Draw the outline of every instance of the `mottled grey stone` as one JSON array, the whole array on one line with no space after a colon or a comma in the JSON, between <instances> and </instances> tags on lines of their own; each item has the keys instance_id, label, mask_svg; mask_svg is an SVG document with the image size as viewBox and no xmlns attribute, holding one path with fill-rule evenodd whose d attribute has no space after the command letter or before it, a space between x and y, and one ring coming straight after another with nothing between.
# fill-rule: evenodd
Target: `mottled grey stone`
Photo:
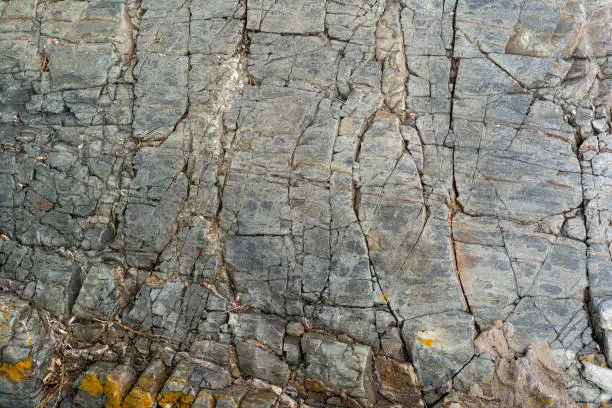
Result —
<instances>
[{"instance_id":1,"label":"mottled grey stone","mask_svg":"<svg viewBox=\"0 0 612 408\"><path fill-rule=\"evenodd\" d=\"M103 264L94 264L89 270L80 291L73 308L73 313L78 317L85 318L89 318L93 316L99 316L104 319L112 319L116 314L122 301L120 293L124 271L121 268Z\"/></svg>"},{"instance_id":2,"label":"mottled grey stone","mask_svg":"<svg viewBox=\"0 0 612 408\"><path fill-rule=\"evenodd\" d=\"M30 297L37 305L48 310L57 316L64 317L72 314L72 307L78 295L81 285L81 274L80 267L70 260L54 255L44 256L47 255L41 252L34 255L37 259L33 269L32 274L35 279L36 283L35 289Z\"/></svg>"},{"instance_id":3,"label":"mottled grey stone","mask_svg":"<svg viewBox=\"0 0 612 408\"><path fill-rule=\"evenodd\" d=\"M322 329L340 334L344 333L359 342L368 345L373 345L378 339L375 323L375 316L373 310L369 309L333 307L324 307L317 311L315 320L316 326Z\"/></svg>"},{"instance_id":4,"label":"mottled grey stone","mask_svg":"<svg viewBox=\"0 0 612 408\"><path fill-rule=\"evenodd\" d=\"M182 56L165 56L158 54L149 54L146 59L139 60L139 65L136 69L139 79L134 90L137 102L134 108L134 122L136 130L135 136L145 138L165 138L173 129L183 115L187 108L187 91L189 63L189 58Z\"/></svg>"},{"instance_id":5,"label":"mottled grey stone","mask_svg":"<svg viewBox=\"0 0 612 408\"><path fill-rule=\"evenodd\" d=\"M226 366L230 363L230 344L223 344L215 341L207 340L198 340L191 346L190 352L198 358L209 361L216 364Z\"/></svg>"},{"instance_id":6,"label":"mottled grey stone","mask_svg":"<svg viewBox=\"0 0 612 408\"><path fill-rule=\"evenodd\" d=\"M544 297L522 298L507 320L515 328L515 335L507 339L510 346L518 353L523 353L531 343L548 342L552 348L561 348L576 351L583 348L581 336L585 330L590 330L587 316L583 309L584 304L581 300L573 299L552 299Z\"/></svg>"},{"instance_id":7,"label":"mottled grey stone","mask_svg":"<svg viewBox=\"0 0 612 408\"><path fill-rule=\"evenodd\" d=\"M498 318L516 327L504 333L513 350L529 357L503 357L510 374L528 375L523 363L535 365L539 341L547 342L563 372L558 378L576 401L592 405L609 394L581 377L576 354L603 363L599 349L610 359L610 330L605 302L612 296L611 225L612 136L608 134L610 113L609 6L600 0L580 3L506 0L391 1L369 0L103 0L61 1L4 1L0 7L0 256L0 288L31 303L9 322L1 341L0 379L26 398L39 398L42 364L22 391L4 369L30 355L45 362L52 344L34 337L31 348L24 333L42 331L38 306L52 313L52 326L77 315L62 358L76 387L88 372L106 385L122 360L133 366L120 391L130 406L142 406L141 395L161 406L237 407L304 404L315 406L391 406L389 399L406 405L441 404L463 398L489 398L486 385L494 362L473 355L475 329L499 326ZM108 401L76 389L50 402L60 406L102 407ZM372 372L373 355L391 373ZM411 359L421 383L418 390L407 361ZM2 388L0 406L14 404ZM264 382L284 388L278 396ZM493 395L484 405L506 400ZM135 372L144 374L133 388ZM507 374L496 362L497 376ZM114 320L110 326L94 320Z\"/></svg>"},{"instance_id":8,"label":"mottled grey stone","mask_svg":"<svg viewBox=\"0 0 612 408\"><path fill-rule=\"evenodd\" d=\"M514 309L514 303L519 297L515 273L505 248L465 243L455 243L455 251L457 266L463 289L471 310L480 326L486 326L499 319L503 320Z\"/></svg>"},{"instance_id":9,"label":"mottled grey stone","mask_svg":"<svg viewBox=\"0 0 612 408\"><path fill-rule=\"evenodd\" d=\"M443 386L468 363L474 355L473 341L475 334L474 318L466 312L454 311L420 317L405 321L402 328L402 336L406 344L409 355L414 365L422 387L425 392L433 391Z\"/></svg>"},{"instance_id":10,"label":"mottled grey stone","mask_svg":"<svg viewBox=\"0 0 612 408\"><path fill-rule=\"evenodd\" d=\"M318 33L323 32L326 4L325 0L315 0L308 2L302 2L298 0L284 0L278 1L260 0L256 0L249 3L249 11L247 19L247 28L253 30L260 30L266 32L289 33L297 34Z\"/></svg>"},{"instance_id":11,"label":"mottled grey stone","mask_svg":"<svg viewBox=\"0 0 612 408\"><path fill-rule=\"evenodd\" d=\"M283 339L285 335L285 321L279 317L250 313L231 313L229 320L229 324L233 329L235 336L241 341L245 341L253 339L264 344L273 352L278 355L282 355L283 347Z\"/></svg>"},{"instance_id":12,"label":"mottled grey stone","mask_svg":"<svg viewBox=\"0 0 612 408\"><path fill-rule=\"evenodd\" d=\"M241 372L248 377L260 378L273 384L280 385L284 385L287 380L289 373L289 366L274 354L266 350L261 348L257 345L246 342L239 342L236 346L237 357Z\"/></svg>"},{"instance_id":13,"label":"mottled grey stone","mask_svg":"<svg viewBox=\"0 0 612 408\"><path fill-rule=\"evenodd\" d=\"M372 377L372 356L370 348L359 344L347 344L313 333L302 337L301 344L305 362L300 372L304 377L320 380L327 386L347 393L352 396L372 401L375 394Z\"/></svg>"}]
</instances>

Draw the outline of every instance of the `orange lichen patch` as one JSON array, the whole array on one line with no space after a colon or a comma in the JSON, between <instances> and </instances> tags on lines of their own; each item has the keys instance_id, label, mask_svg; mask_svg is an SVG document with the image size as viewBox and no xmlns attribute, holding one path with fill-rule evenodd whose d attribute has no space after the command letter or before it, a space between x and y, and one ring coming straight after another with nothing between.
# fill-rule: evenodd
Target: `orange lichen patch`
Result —
<instances>
[{"instance_id":1,"label":"orange lichen patch","mask_svg":"<svg viewBox=\"0 0 612 408\"><path fill-rule=\"evenodd\" d=\"M389 302L388 298L386 297L384 293L381 293L381 300L384 302Z\"/></svg>"},{"instance_id":2,"label":"orange lichen patch","mask_svg":"<svg viewBox=\"0 0 612 408\"><path fill-rule=\"evenodd\" d=\"M84 376L84 377L79 387L82 390L88 393L92 396L103 394L104 388L100 380L96 374L88 374Z\"/></svg>"},{"instance_id":3,"label":"orange lichen patch","mask_svg":"<svg viewBox=\"0 0 612 408\"><path fill-rule=\"evenodd\" d=\"M552 398L548 397L544 397L542 403L543 401L544 406L551 406L553 402Z\"/></svg>"},{"instance_id":4,"label":"orange lichen patch","mask_svg":"<svg viewBox=\"0 0 612 408\"><path fill-rule=\"evenodd\" d=\"M183 392L174 391L171 391L160 394L157 399L158 405L162 408L171 408L175 406L179 401L183 395Z\"/></svg>"},{"instance_id":5,"label":"orange lichen patch","mask_svg":"<svg viewBox=\"0 0 612 408\"><path fill-rule=\"evenodd\" d=\"M193 395L183 395L180 400L177 408L190 408L195 400L195 396Z\"/></svg>"},{"instance_id":6,"label":"orange lichen patch","mask_svg":"<svg viewBox=\"0 0 612 408\"><path fill-rule=\"evenodd\" d=\"M188 377L184 377L170 376L167 381L167 382L175 384L177 386L181 386L179 385L186 386L188 382Z\"/></svg>"},{"instance_id":7,"label":"orange lichen patch","mask_svg":"<svg viewBox=\"0 0 612 408\"><path fill-rule=\"evenodd\" d=\"M422 342L426 347L430 347L434 342L436 340L432 339L420 339Z\"/></svg>"},{"instance_id":8,"label":"orange lichen patch","mask_svg":"<svg viewBox=\"0 0 612 408\"><path fill-rule=\"evenodd\" d=\"M106 380L104 387L104 393L107 398L107 403L105 404L105 408L121 408L122 395L121 384L109 375Z\"/></svg>"},{"instance_id":9,"label":"orange lichen patch","mask_svg":"<svg viewBox=\"0 0 612 408\"><path fill-rule=\"evenodd\" d=\"M124 401L123 408L149 408L153 406L155 399L156 395L150 393L140 389L136 389L131 391Z\"/></svg>"},{"instance_id":10,"label":"orange lichen patch","mask_svg":"<svg viewBox=\"0 0 612 408\"><path fill-rule=\"evenodd\" d=\"M33 368L33 362L31 356L26 359L12 364L3 362L0 366L0 377L3 378L8 379L13 382L20 382L25 378L31 376L33 373L32 366Z\"/></svg>"},{"instance_id":11,"label":"orange lichen patch","mask_svg":"<svg viewBox=\"0 0 612 408\"><path fill-rule=\"evenodd\" d=\"M104 386L104 393L107 401L104 408L121 408L121 403L133 384L135 379L135 372L132 370L126 370L121 365L107 374Z\"/></svg>"},{"instance_id":12,"label":"orange lichen patch","mask_svg":"<svg viewBox=\"0 0 612 408\"><path fill-rule=\"evenodd\" d=\"M195 395L188 394L184 394L178 391L171 391L162 393L157 397L158 405L162 408L187 408L191 407L195 399Z\"/></svg>"},{"instance_id":13,"label":"orange lichen patch","mask_svg":"<svg viewBox=\"0 0 612 408\"><path fill-rule=\"evenodd\" d=\"M158 392L161 387L161 378L154 378L148 375L142 375L139 379L136 385L127 396L123 404L123 408L149 408L154 405Z\"/></svg>"},{"instance_id":14,"label":"orange lichen patch","mask_svg":"<svg viewBox=\"0 0 612 408\"><path fill-rule=\"evenodd\" d=\"M107 380L104 386L104 393L107 398L107 401L104 408L121 408L121 404L122 398L120 394L118 385L116 383L111 385L111 383Z\"/></svg>"},{"instance_id":15,"label":"orange lichen patch","mask_svg":"<svg viewBox=\"0 0 612 408\"><path fill-rule=\"evenodd\" d=\"M416 339L417 340L421 342L425 347L431 347L434 343L436 339L435 333L431 332L427 330L424 330L417 332Z\"/></svg>"}]
</instances>

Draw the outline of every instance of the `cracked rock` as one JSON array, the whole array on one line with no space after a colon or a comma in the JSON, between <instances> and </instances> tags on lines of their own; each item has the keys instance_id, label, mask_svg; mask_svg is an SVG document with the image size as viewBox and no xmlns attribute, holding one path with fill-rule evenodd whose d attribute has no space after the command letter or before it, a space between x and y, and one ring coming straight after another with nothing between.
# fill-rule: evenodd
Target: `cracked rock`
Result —
<instances>
[{"instance_id":1,"label":"cracked rock","mask_svg":"<svg viewBox=\"0 0 612 408\"><path fill-rule=\"evenodd\" d=\"M612 297L612 174L610 18L612 6L604 0L571 2L534 0L93 0L85 1L7 0L0 3L0 299L6 305L5 327L0 324L0 407L33 407L44 398L57 407L342 407L449 406L480 407L599 406L609 397L606 366L612 365L612 331L609 302Z\"/></svg>"}]
</instances>

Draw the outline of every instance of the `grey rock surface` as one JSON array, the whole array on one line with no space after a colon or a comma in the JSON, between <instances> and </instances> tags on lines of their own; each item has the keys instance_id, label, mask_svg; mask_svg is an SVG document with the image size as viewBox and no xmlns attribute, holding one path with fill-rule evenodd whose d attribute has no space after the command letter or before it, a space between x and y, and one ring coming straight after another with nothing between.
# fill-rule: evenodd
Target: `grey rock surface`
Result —
<instances>
[{"instance_id":1,"label":"grey rock surface","mask_svg":"<svg viewBox=\"0 0 612 408\"><path fill-rule=\"evenodd\" d=\"M42 380L48 373L54 349L52 339L42 317L24 301L14 296L4 295L0 301L0 344L2 360L0 367L0 405L4 406L25 407L32 407L40 404L45 396L42 387Z\"/></svg>"},{"instance_id":2,"label":"grey rock surface","mask_svg":"<svg viewBox=\"0 0 612 408\"><path fill-rule=\"evenodd\" d=\"M527 406L598 406L610 398L608 365L612 365L612 114L612 6L609 1L428 0L5 0L0 6L0 407L107 407L266 407Z\"/></svg>"}]
</instances>

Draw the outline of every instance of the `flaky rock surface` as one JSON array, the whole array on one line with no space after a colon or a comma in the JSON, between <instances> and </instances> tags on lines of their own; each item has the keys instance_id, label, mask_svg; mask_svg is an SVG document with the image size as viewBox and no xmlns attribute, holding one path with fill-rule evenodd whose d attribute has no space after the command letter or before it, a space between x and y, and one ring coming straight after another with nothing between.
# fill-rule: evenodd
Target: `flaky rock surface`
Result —
<instances>
[{"instance_id":1,"label":"flaky rock surface","mask_svg":"<svg viewBox=\"0 0 612 408\"><path fill-rule=\"evenodd\" d=\"M612 142L610 119L612 100L612 3L606 0L549 1L530 0L4 0L0 8L0 407L160 407L164 408L283 407L598 407L612 398Z\"/></svg>"}]
</instances>

